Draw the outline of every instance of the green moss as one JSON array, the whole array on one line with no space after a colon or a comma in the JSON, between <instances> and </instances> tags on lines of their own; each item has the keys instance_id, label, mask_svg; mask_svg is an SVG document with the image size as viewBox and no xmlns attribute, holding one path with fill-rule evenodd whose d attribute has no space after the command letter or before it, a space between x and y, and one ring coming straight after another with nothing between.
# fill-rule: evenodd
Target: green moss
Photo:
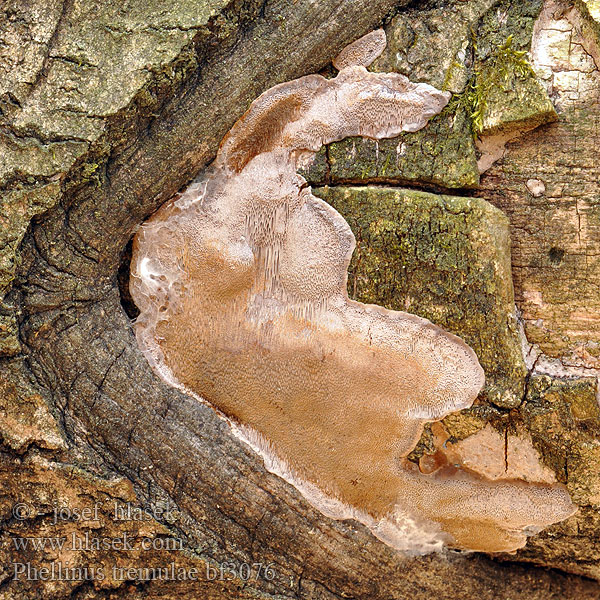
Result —
<instances>
[{"instance_id":1,"label":"green moss","mask_svg":"<svg viewBox=\"0 0 600 600\"><path fill-rule=\"evenodd\" d=\"M352 138L331 145L328 150L329 170L318 164L307 173L307 179L316 184L367 181L397 183L425 183L451 189L477 187L480 182L474 138L480 134L491 134L511 129L532 128L556 119L554 107L526 59L534 21L541 7L540 0L527 0L519 5L506 1L494 3L478 2L467 9L460 3L455 6L456 14L434 9L399 15L387 29L388 47L382 56L373 64L373 70L401 72L413 80L427 82L439 88L456 92L445 109L418 132L403 134L391 140L372 141Z\"/></svg>"},{"instance_id":2,"label":"green moss","mask_svg":"<svg viewBox=\"0 0 600 600\"><path fill-rule=\"evenodd\" d=\"M456 81L464 78L467 71L465 65L455 60L453 60L450 65L446 71L444 79L441 88L442 91L451 91L457 87Z\"/></svg>"},{"instance_id":3,"label":"green moss","mask_svg":"<svg viewBox=\"0 0 600 600\"><path fill-rule=\"evenodd\" d=\"M304 177L309 181L315 183L317 182L322 184L329 183L329 167L327 155L327 147L322 147L320 150L308 164L298 170L298 173Z\"/></svg>"},{"instance_id":4,"label":"green moss","mask_svg":"<svg viewBox=\"0 0 600 600\"><path fill-rule=\"evenodd\" d=\"M574 3L583 18L582 27L582 32L584 39L589 38L593 39L597 42L600 42L600 2L597 0L575 0Z\"/></svg>"},{"instance_id":5,"label":"green moss","mask_svg":"<svg viewBox=\"0 0 600 600\"><path fill-rule=\"evenodd\" d=\"M477 187L479 180L476 154L470 130L470 122L464 107L454 104L432 119L426 128L414 133L405 133L395 138L377 141L364 138L350 138L330 145L327 154L329 158L329 176L331 182L374 180L390 182L424 182L448 188ZM317 162L317 167L308 171L308 180L315 184L328 183L322 177L323 169Z\"/></svg>"},{"instance_id":6,"label":"green moss","mask_svg":"<svg viewBox=\"0 0 600 600\"><path fill-rule=\"evenodd\" d=\"M374 64L372 68L377 71L395 71L406 75L414 81L426 82L438 88L457 93L462 92L469 76L471 51L471 30L475 28L482 17L496 2L492 0L471 0L467 3L459 0L451 0L445 5L427 5L401 11L386 28L388 46L382 55Z\"/></svg>"},{"instance_id":7,"label":"green moss","mask_svg":"<svg viewBox=\"0 0 600 600\"><path fill-rule=\"evenodd\" d=\"M486 13L478 24L476 32L477 43L475 49L475 58L477 62L482 63L496 53L497 49L504 45L507 39L511 36L511 47L518 51L529 51L534 24L542 8L543 0L522 0L518 3L511 0L501 0L493 5Z\"/></svg>"},{"instance_id":8,"label":"green moss","mask_svg":"<svg viewBox=\"0 0 600 600\"><path fill-rule=\"evenodd\" d=\"M460 336L475 350L486 373L487 381L484 395L489 401L504 407L513 407L520 404L523 394L526 370L523 363L514 312L507 220L501 212L481 199L439 195L402 189L374 187L318 188L315 193L333 206L346 218L358 241L349 270L348 293L354 299L420 315Z\"/></svg>"},{"instance_id":9,"label":"green moss","mask_svg":"<svg viewBox=\"0 0 600 600\"><path fill-rule=\"evenodd\" d=\"M474 73L467 87L465 98L473 123L474 134L491 134L511 129L532 128L556 119L556 113L544 87L539 82L526 58L531 42L533 26L542 6L541 0L527 0L517 3L504 0L486 14L479 25L474 50Z\"/></svg>"},{"instance_id":10,"label":"green moss","mask_svg":"<svg viewBox=\"0 0 600 600\"><path fill-rule=\"evenodd\" d=\"M508 123L521 122L536 117L540 122L550 120L555 116L553 107L542 88L537 82L533 69L525 57L527 53L525 50L517 50L513 45L513 37L511 33L503 44L494 49L489 57L477 68L464 93L462 100L468 108L474 134L490 133L495 129L500 129ZM534 99L530 96L540 96ZM492 115L499 112L499 116Z\"/></svg>"}]
</instances>

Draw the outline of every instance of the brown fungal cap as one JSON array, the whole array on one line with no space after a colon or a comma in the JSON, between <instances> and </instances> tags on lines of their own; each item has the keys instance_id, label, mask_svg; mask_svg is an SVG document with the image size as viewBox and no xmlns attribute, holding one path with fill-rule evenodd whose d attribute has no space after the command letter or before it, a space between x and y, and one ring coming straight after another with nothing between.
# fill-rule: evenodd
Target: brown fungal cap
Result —
<instances>
[{"instance_id":1,"label":"brown fungal cap","mask_svg":"<svg viewBox=\"0 0 600 600\"><path fill-rule=\"evenodd\" d=\"M359 66L368 67L375 59L379 57L384 50L387 44L385 31L382 29L377 29L367 34L344 48L337 57L331 62L339 71L349 66Z\"/></svg>"},{"instance_id":2,"label":"brown fungal cap","mask_svg":"<svg viewBox=\"0 0 600 600\"><path fill-rule=\"evenodd\" d=\"M471 405L484 383L483 371L473 351L461 340L418 316L349 301L346 289L348 264L356 241L342 215L313 195L297 170L300 161L327 143L357 134L379 139L422 128L449 101L449 94L394 73L370 73L364 68L381 50L383 32L374 32L350 46L335 60L341 72L331 81L315 74L276 86L259 97L225 137L211 169L153 215L135 237L130 291L141 312L135 327L140 346L159 376L207 401L229 418L272 466L330 516L352 516L367 524L378 537L399 548L417 552L439 547L442 542L465 548L481 548L477 535L496 536L484 547L508 550L523 544L525 527L558 520L556 511L545 511L545 501L565 506L569 500L562 489L502 483L502 495L478 476L457 469L426 474L415 471L404 458L415 447L425 423ZM513 510L505 498L512 493L520 499Z\"/></svg>"}]
</instances>

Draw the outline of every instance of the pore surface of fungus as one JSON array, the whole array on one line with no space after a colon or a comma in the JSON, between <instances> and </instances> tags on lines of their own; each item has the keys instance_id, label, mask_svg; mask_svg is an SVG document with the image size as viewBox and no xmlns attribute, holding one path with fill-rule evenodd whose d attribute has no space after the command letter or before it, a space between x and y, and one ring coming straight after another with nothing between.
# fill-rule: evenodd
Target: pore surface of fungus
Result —
<instances>
[{"instance_id":1,"label":"pore surface of fungus","mask_svg":"<svg viewBox=\"0 0 600 600\"><path fill-rule=\"evenodd\" d=\"M213 166L163 207L136 233L130 290L141 312L135 326L139 344L152 366L166 380L209 402L230 420L236 431L262 454L268 466L293 483L322 511L335 518L353 517L365 523L380 538L395 547L421 553L447 544L476 550L510 550L525 544L525 532L563 519L573 510L568 495L560 486L491 480L450 465L425 474L406 459L422 433L424 424L471 405L483 384L483 372L473 351L462 340L419 317L349 300L346 289L348 264L356 242L342 215L316 197L296 170L325 144L355 135L379 139L422 128L449 101L449 94L394 73L371 73L365 69L385 47L384 31L376 31L347 47L333 63L341 69L334 79L311 75L275 86L260 96L224 137Z\"/></svg>"}]
</instances>

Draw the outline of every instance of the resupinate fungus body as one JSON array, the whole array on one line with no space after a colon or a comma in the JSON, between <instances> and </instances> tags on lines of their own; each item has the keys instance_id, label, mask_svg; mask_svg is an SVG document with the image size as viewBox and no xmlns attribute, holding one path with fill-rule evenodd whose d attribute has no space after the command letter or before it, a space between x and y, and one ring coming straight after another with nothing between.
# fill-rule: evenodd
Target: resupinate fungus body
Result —
<instances>
[{"instance_id":1,"label":"resupinate fungus body","mask_svg":"<svg viewBox=\"0 0 600 600\"><path fill-rule=\"evenodd\" d=\"M462 340L418 316L351 301L346 290L348 265L355 245L354 235L341 215L313 194L298 169L324 145L353 135L382 139L421 128L448 103L450 95L396 73L373 73L365 69L386 47L385 33L378 29L350 45L332 62L340 71L334 79L310 75L273 87L257 98L224 138L214 163L182 192L168 202L143 225L135 236L130 290L141 313L134 325L139 345L153 368L163 379L213 405L231 424L235 432L263 456L267 467L292 483L322 512L334 518L353 518L367 525L376 536L398 549L421 554L447 545L470 550L511 551L525 544L526 536L571 515L574 508L563 485L552 483L487 477L467 462L457 465L441 452L434 465L422 470L406 458L419 440L425 424L472 405L484 382L484 373L473 351Z\"/></svg>"}]
</instances>

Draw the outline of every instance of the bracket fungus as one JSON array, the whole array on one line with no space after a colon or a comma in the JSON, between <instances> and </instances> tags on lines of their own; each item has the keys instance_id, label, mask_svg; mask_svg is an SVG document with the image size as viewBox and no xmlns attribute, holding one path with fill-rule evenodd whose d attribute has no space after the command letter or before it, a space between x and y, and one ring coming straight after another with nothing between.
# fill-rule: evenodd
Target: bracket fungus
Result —
<instances>
[{"instance_id":1,"label":"bracket fungus","mask_svg":"<svg viewBox=\"0 0 600 600\"><path fill-rule=\"evenodd\" d=\"M450 94L396 73L371 73L366 68L385 47L385 35L381 29L347 47L333 63L341 69L333 80L312 74L274 87L260 95L224 138L212 166L152 216L135 235L130 288L140 313L135 325L139 345L155 371L168 382L208 402L230 421L234 430L263 456L266 466L292 483L321 511L335 518L354 518L364 523L381 539L399 549L423 553L447 545L474 550L512 550L525 544L526 534L567 517L573 511L569 496L561 486L510 481L491 481L471 471L447 465L425 474L406 458L419 440L424 424L471 405L484 383L484 373L473 351L463 341L420 317L349 300L346 289L348 265L355 245L354 235L341 215L317 197L296 170L325 144L353 135L380 139L420 129L447 104Z\"/></svg>"}]
</instances>

